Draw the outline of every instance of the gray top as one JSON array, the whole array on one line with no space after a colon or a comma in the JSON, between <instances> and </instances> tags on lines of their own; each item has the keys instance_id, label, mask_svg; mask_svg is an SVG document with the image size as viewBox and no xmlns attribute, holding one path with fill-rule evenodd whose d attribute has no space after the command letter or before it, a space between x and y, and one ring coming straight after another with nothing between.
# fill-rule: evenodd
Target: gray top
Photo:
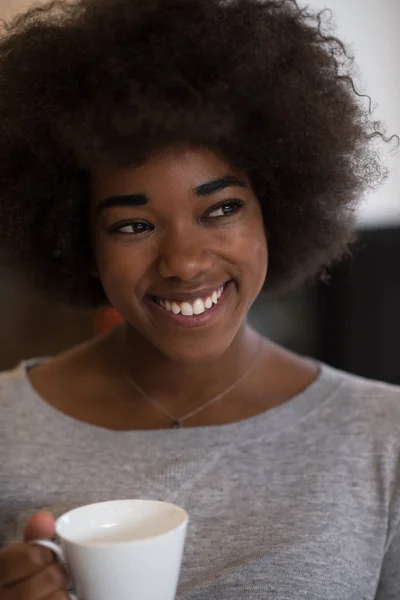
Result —
<instances>
[{"instance_id":1,"label":"gray top","mask_svg":"<svg viewBox=\"0 0 400 600\"><path fill-rule=\"evenodd\" d=\"M17 539L28 516L40 509L50 509L56 516L77 505L117 498L147 498L176 502L189 512L190 521L177 600L400 600L400 388L356 378L322 365L320 377L305 391L283 405L238 423L216 426L150 431L112 431L76 421L52 408L33 389L25 372L34 361L24 362L14 371L0 374L0 546Z\"/></svg>"}]
</instances>

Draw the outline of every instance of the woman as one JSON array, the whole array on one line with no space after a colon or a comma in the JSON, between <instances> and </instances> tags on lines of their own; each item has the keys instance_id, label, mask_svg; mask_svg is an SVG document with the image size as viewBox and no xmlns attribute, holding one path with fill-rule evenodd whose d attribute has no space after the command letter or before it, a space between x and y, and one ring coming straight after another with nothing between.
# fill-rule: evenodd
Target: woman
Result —
<instances>
[{"instance_id":1,"label":"woman","mask_svg":"<svg viewBox=\"0 0 400 600\"><path fill-rule=\"evenodd\" d=\"M241 0L225 3L212 0L82 0L76 4L55 3L26 12L6 29L0 46L0 140L2 245L9 257L48 297L77 308L114 307L125 321L111 332L55 357L29 360L1 377L0 434L2 457L0 472L0 600L66 599L65 576L48 551L26 541L54 535L54 518L71 507L111 498L144 497L176 502L189 511L191 519L178 594L179 600L340 599L388 600L400 596L400 389L347 375L278 347L250 328L245 317L262 288L276 292L320 273L344 254L353 236L354 209L363 191L377 184L385 176L371 144L376 132L364 102L355 94L344 48L339 41L319 29L318 20L292 2Z\"/></svg>"}]
</instances>

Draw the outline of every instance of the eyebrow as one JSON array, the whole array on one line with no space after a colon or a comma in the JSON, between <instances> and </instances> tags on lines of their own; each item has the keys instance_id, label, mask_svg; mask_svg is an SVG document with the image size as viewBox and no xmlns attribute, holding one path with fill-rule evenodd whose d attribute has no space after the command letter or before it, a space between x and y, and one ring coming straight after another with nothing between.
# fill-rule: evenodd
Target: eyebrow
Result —
<instances>
[{"instance_id":1,"label":"eyebrow","mask_svg":"<svg viewBox=\"0 0 400 600\"><path fill-rule=\"evenodd\" d=\"M231 186L238 186L244 188L248 187L245 181L241 180L235 176L228 175L222 178L217 179L195 187L193 191L195 195L200 196L207 196Z\"/></svg>"},{"instance_id":2,"label":"eyebrow","mask_svg":"<svg viewBox=\"0 0 400 600\"><path fill-rule=\"evenodd\" d=\"M248 187L246 183L235 176L231 176L229 175L200 185L193 188L193 193L197 196L205 196L210 195L231 186L238 186L244 188ZM148 200L146 196L142 194L129 194L110 197L103 200L98 205L96 210L97 214L109 208L122 207L142 206L147 204Z\"/></svg>"},{"instance_id":3,"label":"eyebrow","mask_svg":"<svg viewBox=\"0 0 400 600\"><path fill-rule=\"evenodd\" d=\"M105 199L98 205L96 210L97 214L101 213L105 209L116 207L137 206L141 206L146 205L148 201L146 196L142 194L131 194L127 195L123 195L110 197Z\"/></svg>"}]
</instances>

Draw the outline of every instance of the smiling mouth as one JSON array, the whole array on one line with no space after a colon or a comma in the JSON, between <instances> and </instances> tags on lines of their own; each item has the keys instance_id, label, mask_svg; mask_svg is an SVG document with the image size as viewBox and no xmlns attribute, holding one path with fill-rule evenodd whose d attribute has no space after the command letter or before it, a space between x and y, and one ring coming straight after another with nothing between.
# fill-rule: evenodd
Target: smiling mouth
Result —
<instances>
[{"instance_id":1,"label":"smiling mouth","mask_svg":"<svg viewBox=\"0 0 400 600\"><path fill-rule=\"evenodd\" d=\"M227 282L215 289L212 293L205 297L200 297L186 301L180 301L169 299L168 300L157 296L151 296L151 300L167 311L175 315L180 315L189 317L195 315L200 315L212 309L216 305L217 305L225 289L230 282Z\"/></svg>"}]
</instances>

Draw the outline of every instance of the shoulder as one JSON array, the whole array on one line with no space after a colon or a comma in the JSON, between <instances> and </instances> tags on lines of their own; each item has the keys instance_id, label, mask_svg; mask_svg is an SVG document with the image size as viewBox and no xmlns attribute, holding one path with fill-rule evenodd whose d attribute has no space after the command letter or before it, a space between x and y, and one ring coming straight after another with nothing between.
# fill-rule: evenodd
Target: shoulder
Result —
<instances>
[{"instance_id":1,"label":"shoulder","mask_svg":"<svg viewBox=\"0 0 400 600\"><path fill-rule=\"evenodd\" d=\"M11 370L0 372L0 435L1 447L5 443L13 443L14 439L19 432L24 431L29 427L29 421L33 412L38 404L38 398L36 393L30 382L27 372L29 368L41 363L47 359L41 358L36 358L23 361Z\"/></svg>"},{"instance_id":2,"label":"shoulder","mask_svg":"<svg viewBox=\"0 0 400 600\"><path fill-rule=\"evenodd\" d=\"M353 451L352 456L353 463L364 464L370 459L370 467L366 474L367 480L375 479L375 483L379 488L380 495L384 498L388 511L388 531L386 547L390 545L391 541L398 533L400 526L400 387L398 386L341 373L342 386L341 399L343 413L348 412L347 417L343 418L347 422L346 432L351 431L354 444L350 443L350 447Z\"/></svg>"},{"instance_id":3,"label":"shoulder","mask_svg":"<svg viewBox=\"0 0 400 600\"><path fill-rule=\"evenodd\" d=\"M386 383L356 376L323 365L321 377L329 382L327 386L328 391L318 409L316 419L311 425L315 427L324 440L323 452L333 460L343 475L349 473L355 486L366 486L368 496L376 502L383 501L389 516L389 538L400 524L400 387Z\"/></svg>"},{"instance_id":4,"label":"shoulder","mask_svg":"<svg viewBox=\"0 0 400 600\"><path fill-rule=\"evenodd\" d=\"M12 369L0 372L0 404L4 404L7 400L12 399L17 394L19 398L21 394L29 391L29 379L27 376L27 371L31 368L44 363L48 360L46 357L38 357L22 361Z\"/></svg>"},{"instance_id":5,"label":"shoulder","mask_svg":"<svg viewBox=\"0 0 400 600\"><path fill-rule=\"evenodd\" d=\"M400 386L395 385L355 375L326 366L322 367L329 375L332 379L336 379L338 395L344 403L348 399L352 399L352 406L362 408L368 408L379 413L386 410L400 411Z\"/></svg>"},{"instance_id":6,"label":"shoulder","mask_svg":"<svg viewBox=\"0 0 400 600\"><path fill-rule=\"evenodd\" d=\"M386 445L391 442L400 448L400 387L395 385L369 379L337 370L327 366L323 366L323 371L325 378L329 379L331 392L323 409L325 416L338 426L341 431L355 433L360 436L366 435L375 440L380 440Z\"/></svg>"},{"instance_id":7,"label":"shoulder","mask_svg":"<svg viewBox=\"0 0 400 600\"><path fill-rule=\"evenodd\" d=\"M83 375L88 371L88 363L97 362L93 358L94 342L90 341L66 350L55 356L38 357L20 361L18 365L11 369L0 373L0 419L8 408L12 405L14 412L17 406L39 397L50 397L60 389L68 387L74 383L84 379Z\"/></svg>"}]
</instances>

